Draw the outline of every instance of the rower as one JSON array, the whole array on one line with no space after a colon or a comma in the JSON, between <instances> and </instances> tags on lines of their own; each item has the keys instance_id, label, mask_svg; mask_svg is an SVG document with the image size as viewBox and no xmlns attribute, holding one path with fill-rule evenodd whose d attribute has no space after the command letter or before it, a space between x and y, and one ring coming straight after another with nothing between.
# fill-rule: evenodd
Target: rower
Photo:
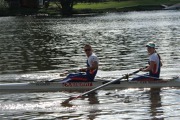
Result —
<instances>
[{"instance_id":1,"label":"rower","mask_svg":"<svg viewBox=\"0 0 180 120\"><path fill-rule=\"evenodd\" d=\"M155 44L154 42L150 42L146 44L148 55L149 53L149 62L148 60L149 65L145 68L141 68L140 70L144 72L149 72L149 74L145 74L138 77L132 79L133 81L136 80L140 81L153 80L158 80L158 79L160 75L160 71L162 64L160 55L156 52Z\"/></svg>"},{"instance_id":2,"label":"rower","mask_svg":"<svg viewBox=\"0 0 180 120\"><path fill-rule=\"evenodd\" d=\"M86 82L90 81L90 82L94 81L94 79L96 75L97 74L99 61L97 56L96 56L94 52L93 54L93 50L91 46L91 45L88 44L84 46L84 51L87 57L87 67L85 68L83 68L79 70L81 72L79 73L70 74L62 81L71 82Z\"/></svg>"}]
</instances>

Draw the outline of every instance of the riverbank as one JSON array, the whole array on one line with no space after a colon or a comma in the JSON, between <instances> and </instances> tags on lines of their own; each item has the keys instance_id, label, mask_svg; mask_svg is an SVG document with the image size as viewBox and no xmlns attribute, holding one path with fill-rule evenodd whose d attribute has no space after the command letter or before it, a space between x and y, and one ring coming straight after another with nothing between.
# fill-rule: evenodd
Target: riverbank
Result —
<instances>
[{"instance_id":1,"label":"riverbank","mask_svg":"<svg viewBox=\"0 0 180 120\"><path fill-rule=\"evenodd\" d=\"M121 12L138 11L143 11L160 10L164 10L165 6L164 5L170 6L171 5L177 4L180 1L176 0L156 0L133 0L121 1L117 1L107 0L106 2L94 3L78 3L73 6L73 15L83 15L81 16L87 15L91 15L104 13L111 12ZM39 10L43 13L45 13L49 15L56 15L57 13L52 11L55 10L53 9L58 10L58 8L56 4L52 2L51 2L48 10L46 9Z\"/></svg>"},{"instance_id":2,"label":"riverbank","mask_svg":"<svg viewBox=\"0 0 180 120\"><path fill-rule=\"evenodd\" d=\"M165 8L161 5L139 5L135 6L131 6L119 8L113 8L99 9L74 9L74 14L78 14L91 13L100 13L115 12L124 12L137 11L141 11L156 10L162 10Z\"/></svg>"},{"instance_id":3,"label":"riverbank","mask_svg":"<svg viewBox=\"0 0 180 120\"><path fill-rule=\"evenodd\" d=\"M176 0L163 0L159 1L155 0L148 1L150 0L135 0L121 1L117 1L107 0L107 2L93 3L78 3L73 6L73 15L85 15L89 14L92 15L101 13L114 12L121 12L136 11L140 11L159 10L163 10L165 9L165 5L167 5L167 6L176 4L180 1ZM59 6L56 4L58 3L50 2L49 6L50 7L46 8L30 9L26 8L8 10L4 10L0 12L0 16L15 16L19 15L21 16L28 15L47 16L58 16L61 14L60 11Z\"/></svg>"},{"instance_id":4,"label":"riverbank","mask_svg":"<svg viewBox=\"0 0 180 120\"><path fill-rule=\"evenodd\" d=\"M170 6L179 3L179 0L131 0L123 1L121 0L117 1L107 0L107 2L97 3L79 3L75 5L74 6L74 14L81 13L81 14L88 13L98 13L115 12L121 12L136 11L140 11L157 10L164 10L165 6Z\"/></svg>"}]
</instances>

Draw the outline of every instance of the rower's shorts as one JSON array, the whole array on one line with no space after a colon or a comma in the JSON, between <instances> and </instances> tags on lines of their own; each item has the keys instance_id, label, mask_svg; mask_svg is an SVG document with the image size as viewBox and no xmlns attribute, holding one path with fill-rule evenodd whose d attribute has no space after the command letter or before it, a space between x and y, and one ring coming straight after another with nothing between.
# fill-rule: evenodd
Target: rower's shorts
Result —
<instances>
[{"instance_id":1,"label":"rower's shorts","mask_svg":"<svg viewBox=\"0 0 180 120\"><path fill-rule=\"evenodd\" d=\"M150 76L149 74L145 74L140 76L139 76L132 79L131 81L150 81L159 80L155 78L150 78L155 76Z\"/></svg>"},{"instance_id":2,"label":"rower's shorts","mask_svg":"<svg viewBox=\"0 0 180 120\"><path fill-rule=\"evenodd\" d=\"M73 73L75 74L70 74L66 77L71 79L71 80L67 82L84 82L88 81L88 78L86 74L84 73Z\"/></svg>"}]
</instances>

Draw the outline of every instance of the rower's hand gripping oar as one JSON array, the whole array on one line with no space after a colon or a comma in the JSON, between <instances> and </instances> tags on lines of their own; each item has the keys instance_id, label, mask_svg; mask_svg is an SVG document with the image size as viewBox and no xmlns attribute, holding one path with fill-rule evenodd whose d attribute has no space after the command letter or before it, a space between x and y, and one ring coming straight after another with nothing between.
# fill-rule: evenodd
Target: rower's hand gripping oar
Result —
<instances>
[{"instance_id":1,"label":"rower's hand gripping oar","mask_svg":"<svg viewBox=\"0 0 180 120\"><path fill-rule=\"evenodd\" d=\"M126 75L118 79L114 80L111 81L97 87L88 91L81 94L77 96L73 97L71 97L60 104L68 104L69 102L78 98L80 98L84 96L97 90L109 85L116 82L117 81L121 80L122 79L127 78L127 77L137 73L141 70L140 69L136 71Z\"/></svg>"},{"instance_id":2,"label":"rower's hand gripping oar","mask_svg":"<svg viewBox=\"0 0 180 120\"><path fill-rule=\"evenodd\" d=\"M70 73L78 73L79 71L79 69L69 69L65 70L65 72L59 74L59 76L65 76Z\"/></svg>"}]
</instances>

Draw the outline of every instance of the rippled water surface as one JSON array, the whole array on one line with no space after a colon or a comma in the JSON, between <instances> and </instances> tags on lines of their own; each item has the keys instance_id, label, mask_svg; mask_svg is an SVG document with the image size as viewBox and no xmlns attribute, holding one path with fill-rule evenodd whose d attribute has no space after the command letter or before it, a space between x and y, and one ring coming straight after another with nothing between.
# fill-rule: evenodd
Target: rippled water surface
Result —
<instances>
[{"instance_id":1,"label":"rippled water surface","mask_svg":"<svg viewBox=\"0 0 180 120\"><path fill-rule=\"evenodd\" d=\"M180 71L180 11L151 11L149 12L138 12L116 13L111 13L103 15L88 17L61 18L57 17L50 18L24 17L0 17L0 82L24 82L46 80L59 77L59 73L69 70L75 70L85 66L86 57L83 51L83 44L90 43L93 47L95 52L99 58L100 62L99 72L96 78L103 79L114 79L119 77L123 74L131 72L143 66L147 63L147 54L145 44L150 41L156 42L158 50L163 60L163 66L161 74L164 78L179 75ZM175 120L180 118L180 88L144 89L130 89L106 90L100 90L84 98L72 101L69 105L64 106L60 103L72 95L79 95L81 92L49 92L27 93L0 93L0 119L70 119L74 120L85 119L96 120L107 119L111 120L130 119L170 119Z\"/></svg>"}]
</instances>

